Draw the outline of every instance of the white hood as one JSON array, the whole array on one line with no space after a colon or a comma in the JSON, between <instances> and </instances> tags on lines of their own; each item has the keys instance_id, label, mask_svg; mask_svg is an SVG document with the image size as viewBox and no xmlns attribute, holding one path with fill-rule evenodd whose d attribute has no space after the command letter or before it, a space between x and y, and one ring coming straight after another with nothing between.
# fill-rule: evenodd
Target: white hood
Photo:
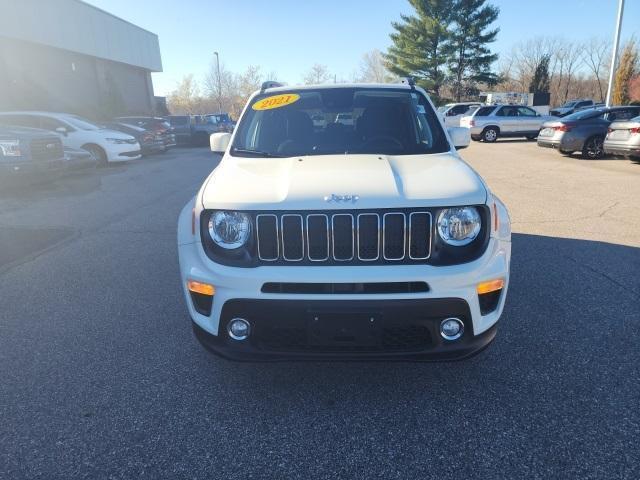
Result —
<instances>
[{"instance_id":1,"label":"white hood","mask_svg":"<svg viewBox=\"0 0 640 480\"><path fill-rule=\"evenodd\" d=\"M486 202L486 189L478 175L465 163L450 152L440 154L401 156L343 154L286 158L242 158L226 156L210 177L203 191L202 199L203 207L209 209L260 210L299 210L395 208L481 204ZM358 196L357 202L326 202L325 197L333 194Z\"/></svg>"}]
</instances>

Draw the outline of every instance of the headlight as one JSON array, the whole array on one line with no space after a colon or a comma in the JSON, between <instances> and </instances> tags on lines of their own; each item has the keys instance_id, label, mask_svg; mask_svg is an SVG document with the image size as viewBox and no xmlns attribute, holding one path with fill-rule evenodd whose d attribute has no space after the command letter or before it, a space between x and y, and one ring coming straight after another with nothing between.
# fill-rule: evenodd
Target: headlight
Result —
<instances>
[{"instance_id":1,"label":"headlight","mask_svg":"<svg viewBox=\"0 0 640 480\"><path fill-rule=\"evenodd\" d=\"M5 156L17 157L22 155L19 144L19 140L15 139L16 140L0 140L0 152Z\"/></svg>"},{"instance_id":2,"label":"headlight","mask_svg":"<svg viewBox=\"0 0 640 480\"><path fill-rule=\"evenodd\" d=\"M249 238L251 227L250 219L246 214L238 212L222 211L217 211L211 217L209 221L208 228L209 233L213 241L219 246L225 249L236 249L241 247L246 244Z\"/></svg>"},{"instance_id":3,"label":"headlight","mask_svg":"<svg viewBox=\"0 0 640 480\"><path fill-rule=\"evenodd\" d=\"M112 138L106 138L106 141L110 143L117 144L126 144L130 143L130 141L126 139Z\"/></svg>"},{"instance_id":4,"label":"headlight","mask_svg":"<svg viewBox=\"0 0 640 480\"><path fill-rule=\"evenodd\" d=\"M463 246L472 242L479 234L481 227L481 218L479 213L475 207L453 207L442 211L439 215L437 225L440 238L446 243L453 246Z\"/></svg>"}]
</instances>

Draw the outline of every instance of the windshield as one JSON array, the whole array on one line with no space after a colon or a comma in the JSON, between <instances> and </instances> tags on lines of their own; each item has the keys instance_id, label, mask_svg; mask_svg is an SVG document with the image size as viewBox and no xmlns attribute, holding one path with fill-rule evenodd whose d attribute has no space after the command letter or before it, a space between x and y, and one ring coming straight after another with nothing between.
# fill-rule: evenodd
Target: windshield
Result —
<instances>
[{"instance_id":1,"label":"windshield","mask_svg":"<svg viewBox=\"0 0 640 480\"><path fill-rule=\"evenodd\" d=\"M346 153L368 153L398 155L437 153L449 150L449 145L432 108L424 96L418 92L404 89L328 88L327 89L295 90L281 94L265 94L255 97L243 116L230 153L235 156L298 156Z\"/></svg>"},{"instance_id":2,"label":"windshield","mask_svg":"<svg viewBox=\"0 0 640 480\"><path fill-rule=\"evenodd\" d=\"M81 117L73 115L74 116L67 116L63 118L74 127L83 130L97 130L101 128L96 125L89 122Z\"/></svg>"},{"instance_id":3,"label":"windshield","mask_svg":"<svg viewBox=\"0 0 640 480\"><path fill-rule=\"evenodd\" d=\"M572 102L568 102L561 106L563 107L560 108L571 108L573 107L578 103L574 101Z\"/></svg>"}]
</instances>

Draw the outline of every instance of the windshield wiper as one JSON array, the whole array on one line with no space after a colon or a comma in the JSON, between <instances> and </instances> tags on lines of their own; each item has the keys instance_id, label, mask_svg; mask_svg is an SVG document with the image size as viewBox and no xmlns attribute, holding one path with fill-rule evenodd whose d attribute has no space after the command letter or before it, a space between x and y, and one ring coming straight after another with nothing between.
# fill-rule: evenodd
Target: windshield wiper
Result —
<instances>
[{"instance_id":1,"label":"windshield wiper","mask_svg":"<svg viewBox=\"0 0 640 480\"><path fill-rule=\"evenodd\" d=\"M284 158L284 156L268 152L257 150L238 148L232 148L232 153L244 154L244 155L260 157L273 158Z\"/></svg>"}]
</instances>

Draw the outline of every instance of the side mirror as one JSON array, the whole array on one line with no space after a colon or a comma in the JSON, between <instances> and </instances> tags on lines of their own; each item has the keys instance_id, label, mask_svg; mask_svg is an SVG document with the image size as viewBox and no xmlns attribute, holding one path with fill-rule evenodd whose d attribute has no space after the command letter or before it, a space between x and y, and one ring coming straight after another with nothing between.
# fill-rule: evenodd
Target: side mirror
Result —
<instances>
[{"instance_id":1,"label":"side mirror","mask_svg":"<svg viewBox=\"0 0 640 480\"><path fill-rule=\"evenodd\" d=\"M212 152L221 154L225 153L229 144L231 137L231 133L224 133L218 132L210 135L210 147Z\"/></svg>"},{"instance_id":2,"label":"side mirror","mask_svg":"<svg viewBox=\"0 0 640 480\"><path fill-rule=\"evenodd\" d=\"M57 127L55 130L56 132L61 134L65 136L68 134L67 129L64 127Z\"/></svg>"},{"instance_id":3,"label":"side mirror","mask_svg":"<svg viewBox=\"0 0 640 480\"><path fill-rule=\"evenodd\" d=\"M447 129L450 137L455 148L458 150L465 148L469 146L471 140L470 129L463 127L451 127Z\"/></svg>"}]
</instances>

